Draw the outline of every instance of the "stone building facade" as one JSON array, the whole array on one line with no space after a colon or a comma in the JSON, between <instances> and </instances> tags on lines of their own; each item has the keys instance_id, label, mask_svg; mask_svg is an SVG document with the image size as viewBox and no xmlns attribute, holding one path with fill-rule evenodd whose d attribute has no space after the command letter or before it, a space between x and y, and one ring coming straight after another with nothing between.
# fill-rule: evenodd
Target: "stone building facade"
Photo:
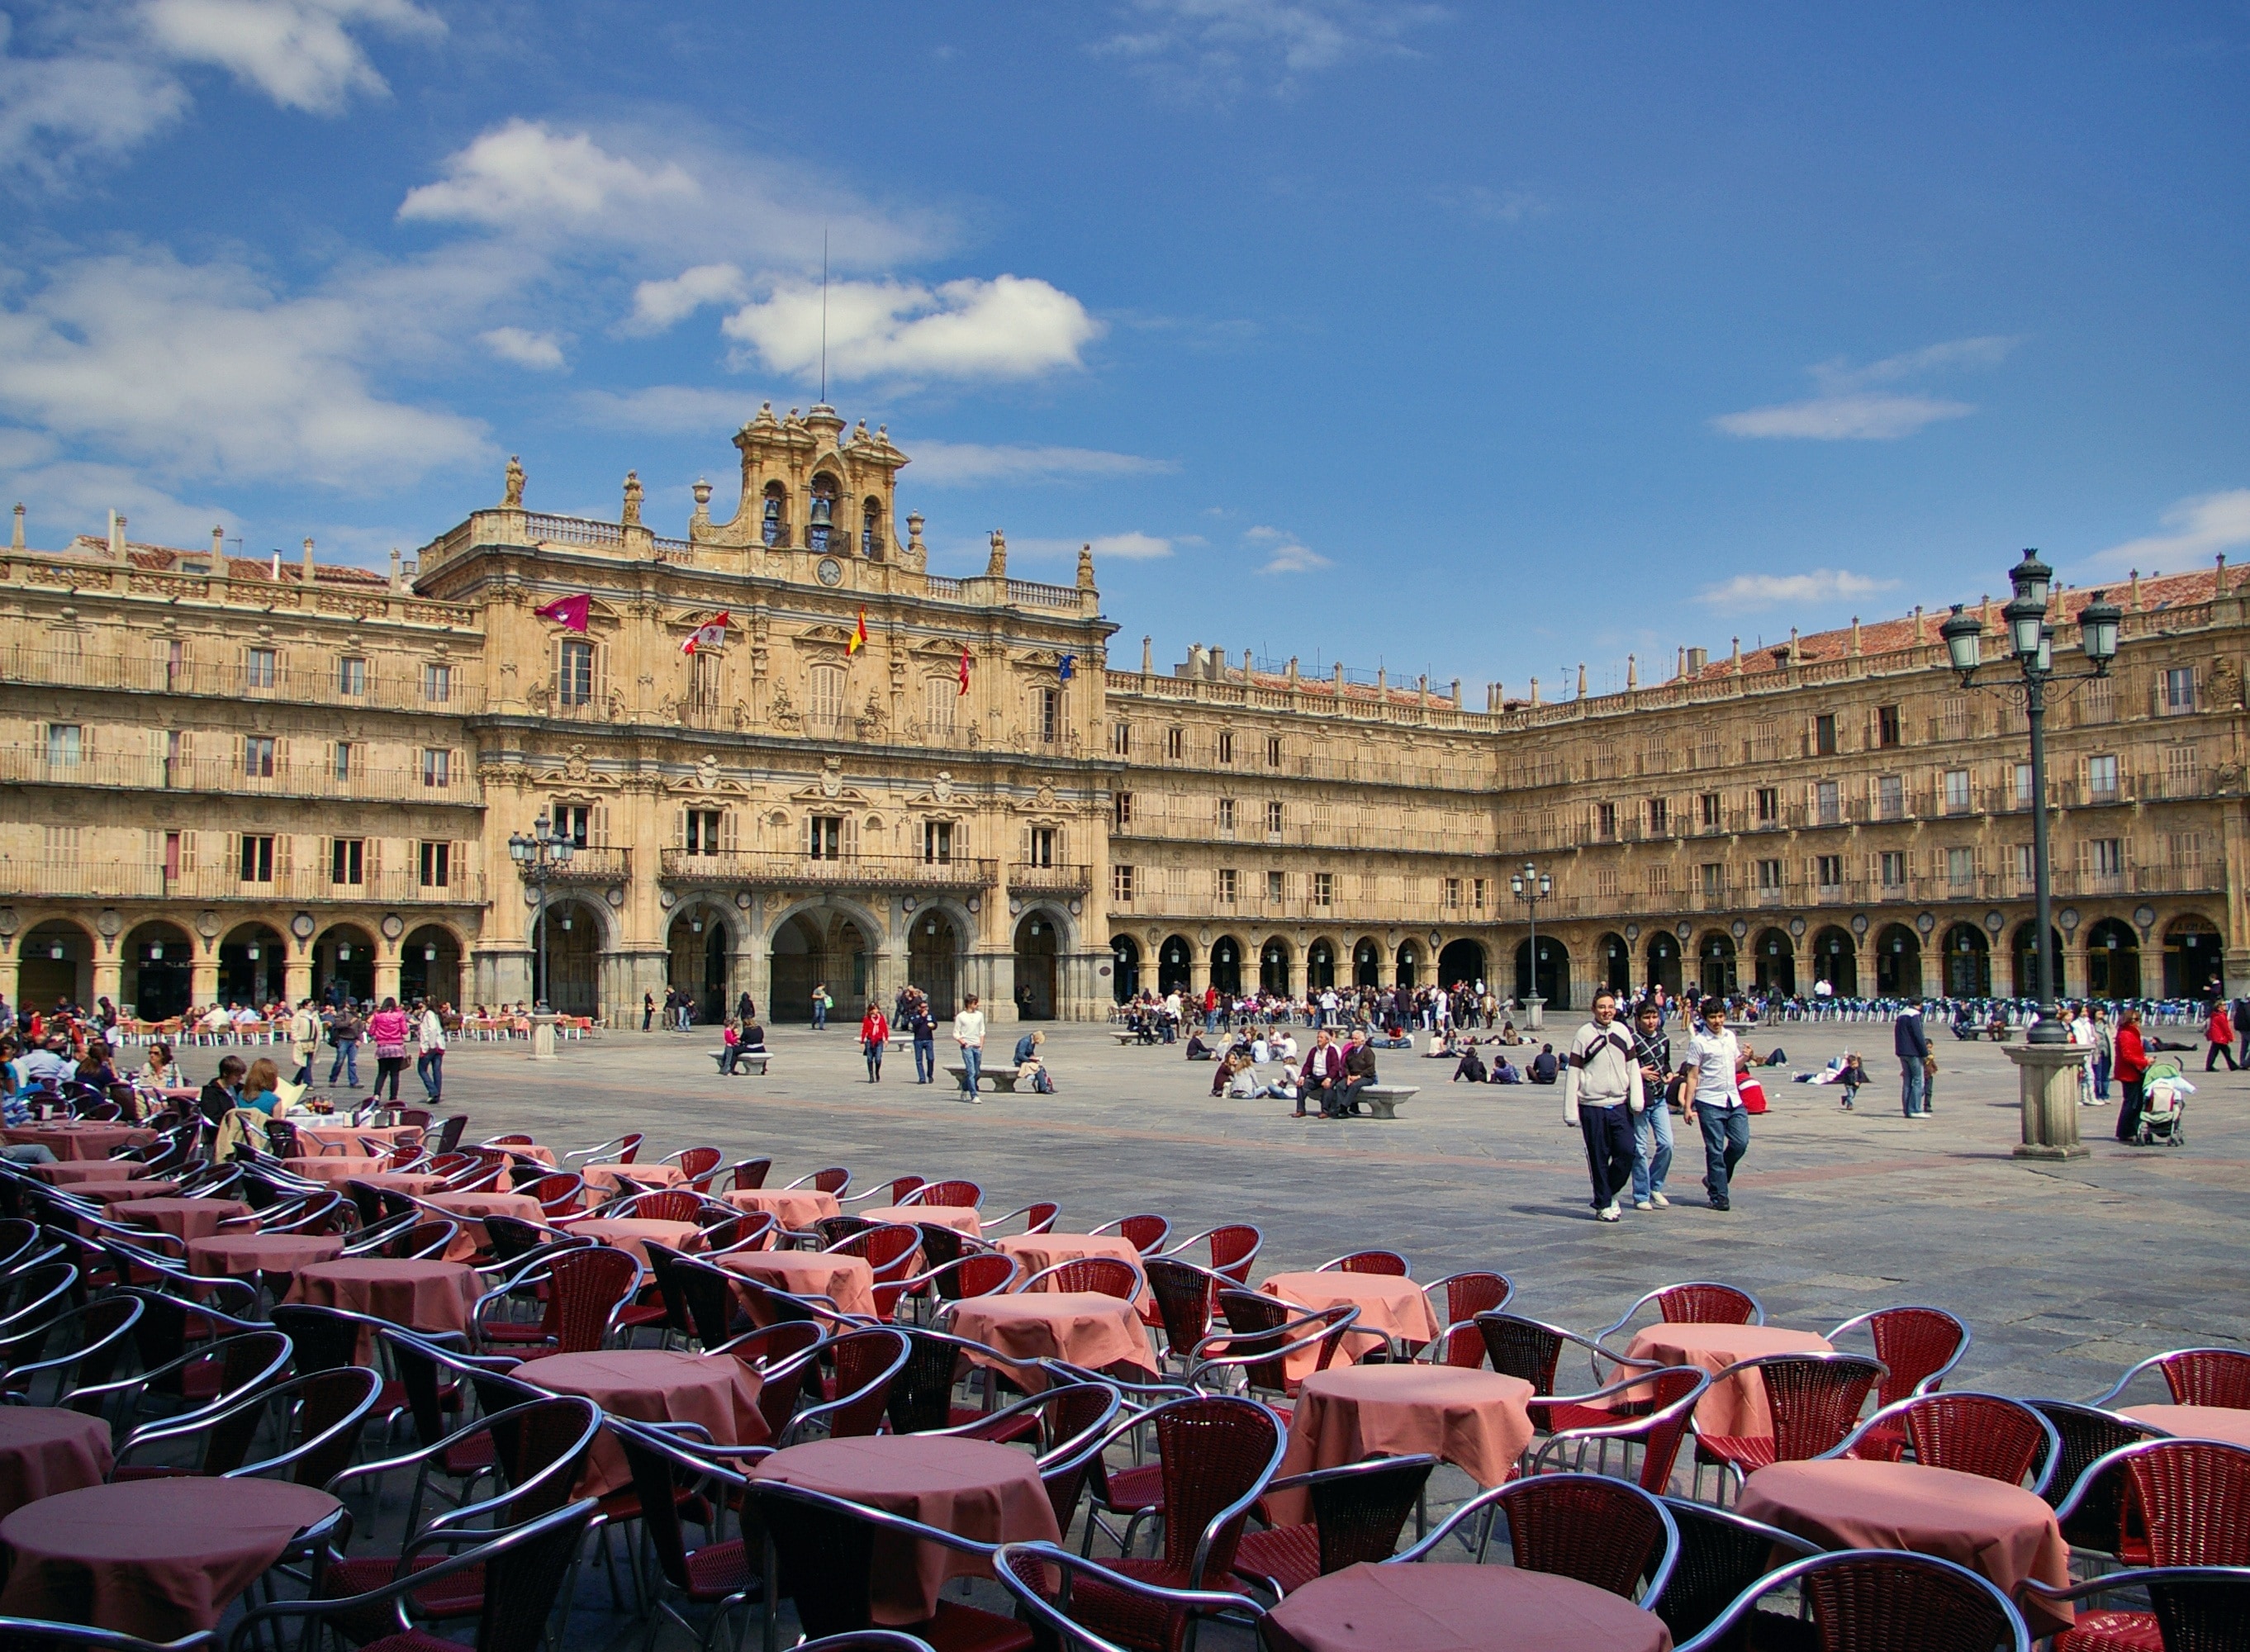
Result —
<instances>
[{"instance_id":1,"label":"stone building facade","mask_svg":"<svg viewBox=\"0 0 2250 1652\"><path fill-rule=\"evenodd\" d=\"M1945 674L1935 618L1890 620L1713 660L1685 651L1670 681L1614 695L1462 706L1461 692L1194 652L1169 671L1113 661L1089 554L1068 586L1011 578L999 535L979 577L929 574L917 515L898 515L899 449L826 408L757 415L739 431L740 492L721 521L701 483L684 540L657 536L630 474L616 522L535 513L513 462L501 497L382 575L300 557L263 560L132 543L122 520L57 552L26 549L22 520L0 567L0 987L12 1002L109 997L156 1019L184 1004L348 990L496 1005L535 996L623 1025L675 985L710 1019L747 990L770 1020L800 1020L823 983L845 1016L911 978L948 1011L973 992L997 1015L1089 1019L1135 985L1235 989L1470 979L1580 1005L1597 983L1883 993L2030 991L2029 785L2021 712ZM2109 681L2077 686L2050 720L2058 950L2067 992L2159 995L2247 979L2241 668L2250 596L2226 566L2122 585L2123 646ZM543 886L527 882L507 846L543 816L575 852ZM1553 880L1533 950L1510 877L1528 862ZM579 592L590 598L583 633L537 612ZM683 653L683 640L724 612L724 644ZM2067 666L2078 597L2057 596Z\"/></svg>"}]
</instances>

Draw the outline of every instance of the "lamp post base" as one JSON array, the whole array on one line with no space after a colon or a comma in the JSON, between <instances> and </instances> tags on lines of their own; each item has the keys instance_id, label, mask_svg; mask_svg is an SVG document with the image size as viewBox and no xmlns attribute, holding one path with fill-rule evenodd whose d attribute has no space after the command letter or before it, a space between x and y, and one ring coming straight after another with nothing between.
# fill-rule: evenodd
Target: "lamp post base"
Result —
<instances>
[{"instance_id":1,"label":"lamp post base","mask_svg":"<svg viewBox=\"0 0 2250 1652\"><path fill-rule=\"evenodd\" d=\"M532 1036L529 1059L535 1061L554 1061L558 1059L556 1027L557 1018L553 1013L536 1013L531 1017Z\"/></svg>"},{"instance_id":2,"label":"lamp post base","mask_svg":"<svg viewBox=\"0 0 2250 1652\"><path fill-rule=\"evenodd\" d=\"M1522 1000L1526 1019L1525 1028L1531 1031L1543 1030L1544 1026L1543 1011L1546 1000L1543 997L1533 995Z\"/></svg>"},{"instance_id":3,"label":"lamp post base","mask_svg":"<svg viewBox=\"0 0 2250 1652\"><path fill-rule=\"evenodd\" d=\"M2085 1047L2073 1044L2041 1043L2007 1047L2004 1053L2019 1068L2022 1138L2012 1155L2019 1158L2060 1161L2089 1156L2089 1151L2080 1138L2079 1120Z\"/></svg>"}]
</instances>

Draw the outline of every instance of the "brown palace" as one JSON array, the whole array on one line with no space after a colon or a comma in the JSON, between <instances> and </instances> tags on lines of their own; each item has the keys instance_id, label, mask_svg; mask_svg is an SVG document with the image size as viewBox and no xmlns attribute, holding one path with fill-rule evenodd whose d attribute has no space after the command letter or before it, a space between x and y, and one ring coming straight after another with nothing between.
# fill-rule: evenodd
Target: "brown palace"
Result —
<instances>
[{"instance_id":1,"label":"brown palace","mask_svg":"<svg viewBox=\"0 0 2250 1652\"><path fill-rule=\"evenodd\" d=\"M2031 990L2030 780L2021 712L1949 676L1935 617L1887 620L1713 660L1689 650L1661 686L1463 708L1460 689L1262 667L1199 647L1168 673L1112 661L1090 554L1067 585L1012 578L998 535L981 577L929 574L917 516L897 517L898 448L823 405L742 428L740 495L719 521L701 483L685 540L645 527L632 476L617 522L531 512L513 463L503 495L383 575L287 557L276 562L130 543L122 522L55 551L25 548L22 507L0 578L0 987L13 1003L107 996L153 1020L196 1005L346 990L494 1004L533 998L542 946L557 1008L636 1025L644 994L687 988L707 1020L749 991L770 1020L801 1020L824 982L843 1018L912 980L946 1013L974 991L998 1017L1089 1019L1138 985L1246 991L1479 978L1528 993L1536 967L1512 874L1533 861L1554 887L1537 909L1536 986L1551 1003L1582 1004L1597 983L1976 995ZM2250 977L2244 838L2244 575L2216 570L2120 583L2124 639L2110 679L2078 686L2050 719L2057 949L2067 993L2175 995ZM542 817L574 851L541 882L509 851ZM535 612L576 592L592 596L583 634ZM685 655L684 639L723 610L725 644ZM2074 647L2079 592L2058 593L2060 639Z\"/></svg>"}]
</instances>

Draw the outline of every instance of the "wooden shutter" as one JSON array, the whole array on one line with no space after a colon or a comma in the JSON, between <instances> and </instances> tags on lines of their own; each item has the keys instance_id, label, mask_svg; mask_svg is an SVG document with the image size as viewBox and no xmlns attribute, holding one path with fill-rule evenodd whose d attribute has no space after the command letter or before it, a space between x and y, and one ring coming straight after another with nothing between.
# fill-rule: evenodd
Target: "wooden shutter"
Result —
<instances>
[{"instance_id":1,"label":"wooden shutter","mask_svg":"<svg viewBox=\"0 0 2250 1652\"><path fill-rule=\"evenodd\" d=\"M293 836L289 834L276 834L274 840L274 870L276 881L285 881L291 873Z\"/></svg>"},{"instance_id":2,"label":"wooden shutter","mask_svg":"<svg viewBox=\"0 0 2250 1652\"><path fill-rule=\"evenodd\" d=\"M721 847L723 851L730 854L736 851L738 845L738 833L737 817L731 809L722 812L721 816Z\"/></svg>"},{"instance_id":3,"label":"wooden shutter","mask_svg":"<svg viewBox=\"0 0 2250 1652\"><path fill-rule=\"evenodd\" d=\"M859 853L859 823L856 817L846 815L842 818L840 838L840 853L843 859L849 860L856 859Z\"/></svg>"}]
</instances>

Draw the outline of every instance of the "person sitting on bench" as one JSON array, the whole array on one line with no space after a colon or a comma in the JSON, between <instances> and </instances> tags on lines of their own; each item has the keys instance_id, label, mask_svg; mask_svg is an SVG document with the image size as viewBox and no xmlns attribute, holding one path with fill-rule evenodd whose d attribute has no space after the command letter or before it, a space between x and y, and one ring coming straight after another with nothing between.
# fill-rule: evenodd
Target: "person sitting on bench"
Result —
<instances>
[{"instance_id":1,"label":"person sitting on bench","mask_svg":"<svg viewBox=\"0 0 2250 1652\"><path fill-rule=\"evenodd\" d=\"M752 1021L738 1028L729 1026L726 1056L721 1070L730 1076L737 1071L736 1063L742 1056L767 1056L764 1029L758 1022Z\"/></svg>"}]
</instances>

